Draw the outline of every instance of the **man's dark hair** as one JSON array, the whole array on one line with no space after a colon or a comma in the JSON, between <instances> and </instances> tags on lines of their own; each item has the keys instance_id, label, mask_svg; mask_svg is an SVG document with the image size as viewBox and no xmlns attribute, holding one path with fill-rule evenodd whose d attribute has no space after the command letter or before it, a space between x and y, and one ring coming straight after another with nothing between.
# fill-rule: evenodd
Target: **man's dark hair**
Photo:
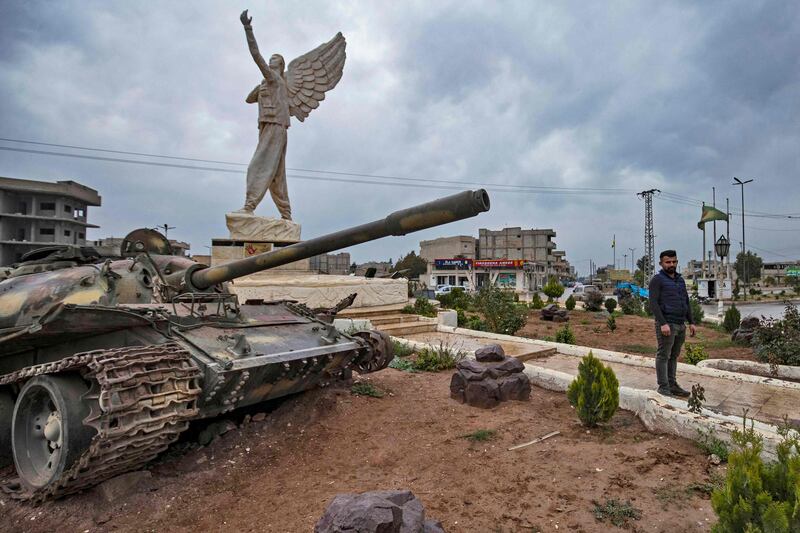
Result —
<instances>
[{"instance_id":1,"label":"man's dark hair","mask_svg":"<svg viewBox=\"0 0 800 533\"><path fill-rule=\"evenodd\" d=\"M665 250L660 253L659 260L663 259L665 257L677 257L677 254L675 250Z\"/></svg>"}]
</instances>

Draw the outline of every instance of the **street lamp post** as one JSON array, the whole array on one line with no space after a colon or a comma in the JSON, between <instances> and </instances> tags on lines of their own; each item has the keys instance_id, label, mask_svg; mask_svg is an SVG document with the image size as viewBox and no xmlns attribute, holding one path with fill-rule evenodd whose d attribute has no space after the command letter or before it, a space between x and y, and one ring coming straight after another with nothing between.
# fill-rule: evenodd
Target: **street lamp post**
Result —
<instances>
[{"instance_id":1,"label":"street lamp post","mask_svg":"<svg viewBox=\"0 0 800 533\"><path fill-rule=\"evenodd\" d=\"M724 263L725 257L728 255L730 247L730 242L723 233L719 238L714 245L717 256L720 257L722 263ZM717 307L719 316L722 316L723 312L723 306L722 293L724 285L724 280L720 269L717 281L717 297L718 303Z\"/></svg>"},{"instance_id":2,"label":"street lamp post","mask_svg":"<svg viewBox=\"0 0 800 533\"><path fill-rule=\"evenodd\" d=\"M742 231L742 246L743 254L742 252L743 266L743 284L749 284L748 271L748 262L746 254L745 227L744 189L744 185L753 181L753 179L743 181L735 177L734 178L735 183L733 185L738 185L741 187ZM747 290L745 287L744 294L744 300L747 300Z\"/></svg>"}]
</instances>

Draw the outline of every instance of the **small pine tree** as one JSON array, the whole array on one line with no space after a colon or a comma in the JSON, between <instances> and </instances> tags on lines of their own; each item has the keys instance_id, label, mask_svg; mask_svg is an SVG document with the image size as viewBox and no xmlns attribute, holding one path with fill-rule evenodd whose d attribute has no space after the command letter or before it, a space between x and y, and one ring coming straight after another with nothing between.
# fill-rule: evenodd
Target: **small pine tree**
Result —
<instances>
[{"instance_id":1,"label":"small pine tree","mask_svg":"<svg viewBox=\"0 0 800 533\"><path fill-rule=\"evenodd\" d=\"M575 344L576 340L573 332L569 326L569 324L565 324L563 327L556 331L555 338L555 342L558 342L568 344Z\"/></svg>"},{"instance_id":2,"label":"small pine tree","mask_svg":"<svg viewBox=\"0 0 800 533\"><path fill-rule=\"evenodd\" d=\"M615 309L617 306L617 302L615 299L611 298L607 298L604 303L604 305L606 309L609 313L613 313Z\"/></svg>"},{"instance_id":3,"label":"small pine tree","mask_svg":"<svg viewBox=\"0 0 800 533\"><path fill-rule=\"evenodd\" d=\"M576 305L576 301L573 295L570 295L567 299L565 303L565 306L568 311L573 311Z\"/></svg>"},{"instance_id":4,"label":"small pine tree","mask_svg":"<svg viewBox=\"0 0 800 533\"><path fill-rule=\"evenodd\" d=\"M733 333L737 328L738 330L741 320L741 315L738 309L734 304L727 310L726 310L723 321L723 329L729 333Z\"/></svg>"},{"instance_id":5,"label":"small pine tree","mask_svg":"<svg viewBox=\"0 0 800 533\"><path fill-rule=\"evenodd\" d=\"M567 393L568 400L575 409L581 422L588 428L609 421L619 407L619 383L612 369L604 365L590 352L579 363L578 374L568 388Z\"/></svg>"},{"instance_id":6,"label":"small pine tree","mask_svg":"<svg viewBox=\"0 0 800 533\"><path fill-rule=\"evenodd\" d=\"M551 302L555 299L559 298L564 293L565 289L563 285L559 282L555 276L551 276L547 282L542 289L543 293L548 296L548 302Z\"/></svg>"},{"instance_id":7,"label":"small pine tree","mask_svg":"<svg viewBox=\"0 0 800 533\"><path fill-rule=\"evenodd\" d=\"M542 309L544 307L544 303L541 298L538 292L534 292L531 301L529 305L531 309L538 310Z\"/></svg>"},{"instance_id":8,"label":"small pine tree","mask_svg":"<svg viewBox=\"0 0 800 533\"><path fill-rule=\"evenodd\" d=\"M701 324L704 317L704 312L699 302L695 299L690 299L690 309L693 323L697 325Z\"/></svg>"},{"instance_id":9,"label":"small pine tree","mask_svg":"<svg viewBox=\"0 0 800 533\"><path fill-rule=\"evenodd\" d=\"M616 318L612 315L608 317L607 321L607 325L608 329L612 332L616 330L617 326L615 319Z\"/></svg>"}]
</instances>

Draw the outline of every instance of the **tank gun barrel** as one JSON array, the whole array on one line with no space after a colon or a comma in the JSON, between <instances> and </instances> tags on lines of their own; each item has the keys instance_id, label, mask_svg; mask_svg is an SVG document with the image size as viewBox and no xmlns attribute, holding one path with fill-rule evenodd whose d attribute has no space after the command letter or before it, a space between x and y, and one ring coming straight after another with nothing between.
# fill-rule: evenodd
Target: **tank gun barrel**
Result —
<instances>
[{"instance_id":1,"label":"tank gun barrel","mask_svg":"<svg viewBox=\"0 0 800 533\"><path fill-rule=\"evenodd\" d=\"M188 271L187 283L193 289L203 290L220 283L304 259L388 236L400 236L417 231L472 217L489 210L490 205L489 196L483 188L475 191L466 191L395 212L382 219L354 227L218 266Z\"/></svg>"}]
</instances>

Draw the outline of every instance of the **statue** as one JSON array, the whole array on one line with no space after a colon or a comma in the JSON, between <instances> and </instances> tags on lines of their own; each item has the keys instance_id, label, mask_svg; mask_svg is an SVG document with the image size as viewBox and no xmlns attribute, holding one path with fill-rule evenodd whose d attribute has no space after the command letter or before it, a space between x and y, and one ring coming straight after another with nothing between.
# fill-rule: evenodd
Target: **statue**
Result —
<instances>
[{"instance_id":1,"label":"statue","mask_svg":"<svg viewBox=\"0 0 800 533\"><path fill-rule=\"evenodd\" d=\"M271 56L268 64L261 55L251 25L252 19L246 10L239 16L245 30L249 50L264 79L247 96L246 103L258 103L259 142L247 170L247 189L244 207L235 213L252 215L268 189L283 220L291 220L291 212L286 181L285 162L287 139L287 129L290 125L290 114L302 122L308 115L325 97L325 92L333 89L341 78L346 56L345 52L346 42L341 33L337 33L332 40L293 60L286 71L283 56L276 54Z\"/></svg>"}]
</instances>

